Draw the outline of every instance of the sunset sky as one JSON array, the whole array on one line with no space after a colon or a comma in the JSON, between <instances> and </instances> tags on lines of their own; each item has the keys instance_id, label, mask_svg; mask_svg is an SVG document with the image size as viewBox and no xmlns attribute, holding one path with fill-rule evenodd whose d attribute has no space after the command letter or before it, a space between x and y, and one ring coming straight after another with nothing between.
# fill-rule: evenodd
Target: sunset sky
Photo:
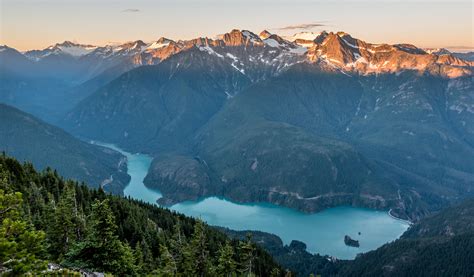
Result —
<instances>
[{"instance_id":1,"label":"sunset sky","mask_svg":"<svg viewBox=\"0 0 474 277\"><path fill-rule=\"evenodd\" d=\"M58 42L66 40L89 44L100 45L141 39L145 41L151 41L163 36L175 39L186 39L202 36L212 37L235 28L248 29L257 33L264 29L283 35L288 35L302 31L345 31L358 38L375 43L411 43L421 47L452 47L474 48L473 21L474 8L472 0L452 1L446 0L442 1L372 0L361 1L355 0L322 0L318 1L300 0L289 1L277 0L245 0L241 1L221 0L175 0L164 1L138 0L132 1L110 0L0 0L0 43L22 50L33 49L41 49Z\"/></svg>"}]
</instances>

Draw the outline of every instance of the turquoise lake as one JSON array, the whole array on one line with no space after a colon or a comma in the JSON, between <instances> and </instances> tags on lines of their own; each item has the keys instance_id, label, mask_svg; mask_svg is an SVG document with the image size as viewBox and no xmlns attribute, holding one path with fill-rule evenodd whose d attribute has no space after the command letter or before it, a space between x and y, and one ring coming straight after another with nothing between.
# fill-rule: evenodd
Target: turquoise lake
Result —
<instances>
[{"instance_id":1,"label":"turquoise lake","mask_svg":"<svg viewBox=\"0 0 474 277\"><path fill-rule=\"evenodd\" d=\"M187 215L200 218L211 225L227 227L236 230L256 230L277 234L287 245L293 240L299 240L305 243L309 252L332 256L342 259L353 259L357 254L375 249L386 243L398 238L409 226L407 222L393 218L387 212L361 208L349 207L341 207L331 208L318 213L308 214L291 209L266 203L239 204L217 197L210 197L197 201L188 201L176 204L168 208ZM150 156L143 154L133 154L126 152L111 144L96 143L116 150L128 157L128 173L131 177L131 181L125 189L124 194L131 197L155 204L157 199L161 197L161 192L146 188L143 182L152 160ZM360 242L360 248L345 246L343 239L346 234Z\"/></svg>"}]
</instances>

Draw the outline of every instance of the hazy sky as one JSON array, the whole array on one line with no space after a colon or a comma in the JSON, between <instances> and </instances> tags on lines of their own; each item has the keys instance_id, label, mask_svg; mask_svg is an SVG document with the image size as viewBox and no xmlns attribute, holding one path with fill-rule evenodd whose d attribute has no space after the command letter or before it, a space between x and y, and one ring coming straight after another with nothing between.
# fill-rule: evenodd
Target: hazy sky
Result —
<instances>
[{"instance_id":1,"label":"hazy sky","mask_svg":"<svg viewBox=\"0 0 474 277\"><path fill-rule=\"evenodd\" d=\"M413 1L403 0L321 0L317 1L301 0L245 0L241 1L223 0L167 0L135 0L131 1L117 0L0 0L0 43L22 50L44 48L52 44L66 40L97 45L141 39L145 41L151 41L163 36L175 39L186 39L202 36L212 37L235 28L248 29L257 33L264 29L284 35L295 33L301 31L345 31L360 39L376 43L411 43L421 47L474 47L473 20L474 9L472 0ZM294 28L284 28L292 25Z\"/></svg>"}]
</instances>

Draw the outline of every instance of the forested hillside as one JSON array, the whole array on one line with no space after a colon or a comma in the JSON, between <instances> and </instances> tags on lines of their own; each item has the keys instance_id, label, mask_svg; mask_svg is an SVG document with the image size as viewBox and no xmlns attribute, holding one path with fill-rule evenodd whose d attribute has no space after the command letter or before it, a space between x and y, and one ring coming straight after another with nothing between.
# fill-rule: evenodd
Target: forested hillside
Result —
<instances>
[{"instance_id":1,"label":"forested hillside","mask_svg":"<svg viewBox=\"0 0 474 277\"><path fill-rule=\"evenodd\" d=\"M100 146L90 144L74 137L61 129L45 122L29 114L7 105L0 103L0 151L21 161L31 161L37 169L43 169L50 167L55 169L64 177L87 183L91 187L96 188L101 187L110 192L121 195L130 178L127 173L126 157L117 152Z\"/></svg>"},{"instance_id":2,"label":"forested hillside","mask_svg":"<svg viewBox=\"0 0 474 277\"><path fill-rule=\"evenodd\" d=\"M109 273L119 276L152 275L159 276L235 276L241 274L247 276L280 276L285 274L284 270L264 251L248 239L243 241L229 240L225 235L197 220L158 207L133 200L111 195L62 178L54 171L37 172L31 164L21 164L17 161L4 155L0 159L0 274L15 276L30 273L43 275L49 273L44 271L48 262L60 264L60 270L71 272L82 270Z\"/></svg>"},{"instance_id":3,"label":"forested hillside","mask_svg":"<svg viewBox=\"0 0 474 277\"><path fill-rule=\"evenodd\" d=\"M348 263L340 270L338 274L349 276L464 276L473 276L474 272L474 199L469 199L458 205L448 208L433 216L424 219L410 228L401 238L374 251L361 255L353 261Z\"/></svg>"}]
</instances>

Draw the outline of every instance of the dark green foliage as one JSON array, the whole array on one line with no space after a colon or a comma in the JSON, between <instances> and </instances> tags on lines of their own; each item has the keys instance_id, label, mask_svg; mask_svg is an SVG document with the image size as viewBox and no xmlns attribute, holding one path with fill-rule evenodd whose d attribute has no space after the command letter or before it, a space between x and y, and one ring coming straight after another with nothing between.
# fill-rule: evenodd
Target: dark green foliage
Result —
<instances>
[{"instance_id":1,"label":"dark green foliage","mask_svg":"<svg viewBox=\"0 0 474 277\"><path fill-rule=\"evenodd\" d=\"M216 273L220 276L225 276L229 277L237 275L236 274L236 263L234 259L234 251L232 247L229 243L230 242L226 242L226 244L222 246L219 250L218 264L217 267Z\"/></svg>"},{"instance_id":2,"label":"dark green foliage","mask_svg":"<svg viewBox=\"0 0 474 277\"><path fill-rule=\"evenodd\" d=\"M337 266L341 267L337 275L346 276L472 276L474 273L474 233L459 235L449 239L440 238L400 239L393 243L384 246L374 251L364 254L353 261L343 262Z\"/></svg>"},{"instance_id":3,"label":"dark green foliage","mask_svg":"<svg viewBox=\"0 0 474 277\"><path fill-rule=\"evenodd\" d=\"M161 246L160 249L161 253L160 258L160 267L157 271L160 276L168 277L175 276L177 272L177 268L176 263L173 257L168 250L166 246Z\"/></svg>"},{"instance_id":4,"label":"dark green foliage","mask_svg":"<svg viewBox=\"0 0 474 277\"><path fill-rule=\"evenodd\" d=\"M253 271L255 256L255 247L252 242L251 239L251 234L248 234L246 240L242 241L239 242L239 246L241 254L240 257L240 272L245 276L251 276Z\"/></svg>"},{"instance_id":5,"label":"dark green foliage","mask_svg":"<svg viewBox=\"0 0 474 277\"><path fill-rule=\"evenodd\" d=\"M66 259L66 264L91 269L100 272L108 272L119 275L136 275L135 262L131 249L129 245L120 241L116 233L117 228L114 216L108 203L108 198L102 201L96 200L92 206L91 218L89 222L89 232L87 238L75 245L75 248L70 251Z\"/></svg>"},{"instance_id":6,"label":"dark green foliage","mask_svg":"<svg viewBox=\"0 0 474 277\"><path fill-rule=\"evenodd\" d=\"M64 190L59 200L58 204L54 207L54 201L51 204L54 211L52 214L53 218L48 226L49 230L48 233L50 237L49 239L50 243L48 252L55 259L61 259L69 250L74 243L83 238L85 230L85 219L83 213L77 206L75 190L75 186L71 183L67 183L64 187Z\"/></svg>"},{"instance_id":7,"label":"dark green foliage","mask_svg":"<svg viewBox=\"0 0 474 277\"><path fill-rule=\"evenodd\" d=\"M0 163L0 275L10 275L14 276L30 272L38 272L46 267L46 262L40 259L44 249L44 242L45 234L41 231L36 231L32 225L23 218L23 212L21 209L23 198L21 193L12 191L7 193L4 191L10 189L8 185L8 172L3 171L3 167ZM10 268L8 272L3 272L3 268Z\"/></svg>"},{"instance_id":8,"label":"dark green foliage","mask_svg":"<svg viewBox=\"0 0 474 277\"><path fill-rule=\"evenodd\" d=\"M0 170L5 181L1 183L0 189L11 191L18 201L23 200L22 204L15 204L24 215L20 220L21 232L28 234L28 245L18 244L16 254L31 257L29 265L18 268L19 272L32 272L41 269L34 261L38 260L44 266L43 259L69 267L109 273L121 276L156 274L167 276L181 275L186 276L214 276L222 255L221 246L225 245L226 253L232 252L234 257L244 256L237 241L230 241L225 235L197 220L143 202L110 195L101 190L94 190L70 181L64 181L55 171L47 170L38 174L30 164L22 165L12 158L0 156ZM268 276L275 267L284 272L268 254L258 247L246 243L247 247L254 247L254 259L253 274L260 276ZM12 257L13 253L2 251L2 262ZM5 241L11 244L12 238L6 237ZM23 248L29 250L24 253Z\"/></svg>"}]
</instances>

